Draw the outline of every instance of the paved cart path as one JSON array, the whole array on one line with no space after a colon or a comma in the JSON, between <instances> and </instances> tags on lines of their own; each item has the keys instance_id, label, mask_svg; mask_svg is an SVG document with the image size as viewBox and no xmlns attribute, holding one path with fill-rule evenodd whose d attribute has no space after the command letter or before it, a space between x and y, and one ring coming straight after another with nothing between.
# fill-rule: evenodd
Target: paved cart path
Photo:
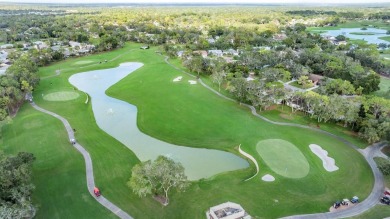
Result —
<instances>
[{"instance_id":1,"label":"paved cart path","mask_svg":"<svg viewBox=\"0 0 390 219\"><path fill-rule=\"evenodd\" d=\"M284 218L292 219L305 218L325 219L326 218L343 218L352 217L361 214L366 211L378 204L380 199L384 192L384 183L383 176L373 159L375 157L381 157L385 156L381 152L382 148L388 144L384 143L378 143L368 147L364 150L360 149L355 145L341 137L332 133L316 128L304 125L296 124L292 123L276 122L258 114L256 110L253 106L247 104L241 103L233 99L226 96L215 90L206 84L198 77L198 82L203 86L208 89L212 92L221 97L227 100L239 103L241 105L248 107L253 115L263 120L276 125L288 126L297 127L313 130L333 137L343 142L352 148L356 150L362 154L368 163L372 170L374 177L374 185L370 194L364 201L352 207L343 210L339 210L334 212L330 212L310 214L297 215L285 217ZM169 57L165 57L165 62L169 65L177 70L190 76L195 78L195 76L173 65L168 61Z\"/></svg>"},{"instance_id":2,"label":"paved cart path","mask_svg":"<svg viewBox=\"0 0 390 219\"><path fill-rule=\"evenodd\" d=\"M133 219L133 218L121 209L112 203L108 200L102 195L98 197L95 196L93 192L94 188L95 188L95 184L93 172L93 167L91 158L88 152L76 141L76 143L72 145L83 155L85 162L86 167L87 187L90 194L102 205L119 217L123 219ZM54 113L44 109L38 106L33 102L31 102L31 105L37 110L50 115L58 119L63 123L68 134L69 140L71 139L75 139L74 132L68 121L64 118Z\"/></svg>"}]
</instances>

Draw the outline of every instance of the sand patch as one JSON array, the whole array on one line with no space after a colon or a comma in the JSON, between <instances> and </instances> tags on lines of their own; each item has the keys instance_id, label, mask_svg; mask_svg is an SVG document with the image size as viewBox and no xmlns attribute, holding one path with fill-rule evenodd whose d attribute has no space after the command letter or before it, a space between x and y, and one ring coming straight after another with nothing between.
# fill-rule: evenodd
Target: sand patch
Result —
<instances>
[{"instance_id":1,"label":"sand patch","mask_svg":"<svg viewBox=\"0 0 390 219\"><path fill-rule=\"evenodd\" d=\"M272 175L268 174L267 174L263 176L262 179L263 181L270 182L275 181L275 179Z\"/></svg>"},{"instance_id":2,"label":"sand patch","mask_svg":"<svg viewBox=\"0 0 390 219\"><path fill-rule=\"evenodd\" d=\"M192 85L197 84L197 81L192 80L188 80L188 82Z\"/></svg>"},{"instance_id":3,"label":"sand patch","mask_svg":"<svg viewBox=\"0 0 390 219\"><path fill-rule=\"evenodd\" d=\"M318 145L314 144L310 144L309 146L312 152L316 155L322 160L324 169L328 171L328 172L332 172L337 170L339 169L335 164L335 160L332 158L328 156L328 152Z\"/></svg>"},{"instance_id":4,"label":"sand patch","mask_svg":"<svg viewBox=\"0 0 390 219\"><path fill-rule=\"evenodd\" d=\"M59 92L56 92L50 93L46 95L43 96L43 99L47 101L66 101L76 99L79 97L79 93L72 91L63 91Z\"/></svg>"},{"instance_id":5,"label":"sand patch","mask_svg":"<svg viewBox=\"0 0 390 219\"><path fill-rule=\"evenodd\" d=\"M174 80L173 78L173 82L177 82L181 81L182 77L183 76L180 76L176 77Z\"/></svg>"}]
</instances>

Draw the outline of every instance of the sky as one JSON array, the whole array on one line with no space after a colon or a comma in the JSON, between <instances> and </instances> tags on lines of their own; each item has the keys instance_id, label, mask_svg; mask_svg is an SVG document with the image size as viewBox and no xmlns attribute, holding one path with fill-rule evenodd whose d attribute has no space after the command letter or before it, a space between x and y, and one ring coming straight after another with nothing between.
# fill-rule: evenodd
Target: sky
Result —
<instances>
[{"instance_id":1,"label":"sky","mask_svg":"<svg viewBox=\"0 0 390 219\"><path fill-rule=\"evenodd\" d=\"M323 4L336 4L343 3L341 4L360 3L390 3L390 0L82 0L84 1L76 0L0 0L0 2L8 2L15 3L19 2L34 3L260 3L258 4L265 3L303 3L308 4L306 3Z\"/></svg>"}]
</instances>

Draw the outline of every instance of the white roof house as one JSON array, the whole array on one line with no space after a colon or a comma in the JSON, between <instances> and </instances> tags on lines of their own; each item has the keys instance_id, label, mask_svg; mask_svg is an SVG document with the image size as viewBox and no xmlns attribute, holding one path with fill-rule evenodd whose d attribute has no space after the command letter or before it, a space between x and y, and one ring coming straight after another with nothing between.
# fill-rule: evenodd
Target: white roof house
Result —
<instances>
[{"instance_id":1,"label":"white roof house","mask_svg":"<svg viewBox=\"0 0 390 219\"><path fill-rule=\"evenodd\" d=\"M206 213L206 215L207 219L251 219L251 216L247 214L243 208L238 204L231 202L227 202L210 208Z\"/></svg>"},{"instance_id":2,"label":"white roof house","mask_svg":"<svg viewBox=\"0 0 390 219\"><path fill-rule=\"evenodd\" d=\"M3 44L5 45L1 45L0 48L3 49L7 49L15 47L12 45L14 44Z\"/></svg>"},{"instance_id":3,"label":"white roof house","mask_svg":"<svg viewBox=\"0 0 390 219\"><path fill-rule=\"evenodd\" d=\"M218 57L222 57L223 55L223 54L222 50L208 50L208 53L212 55L214 55Z\"/></svg>"},{"instance_id":4,"label":"white roof house","mask_svg":"<svg viewBox=\"0 0 390 219\"><path fill-rule=\"evenodd\" d=\"M81 43L73 41L69 41L69 45L73 48L77 47L77 46L81 48Z\"/></svg>"}]
</instances>

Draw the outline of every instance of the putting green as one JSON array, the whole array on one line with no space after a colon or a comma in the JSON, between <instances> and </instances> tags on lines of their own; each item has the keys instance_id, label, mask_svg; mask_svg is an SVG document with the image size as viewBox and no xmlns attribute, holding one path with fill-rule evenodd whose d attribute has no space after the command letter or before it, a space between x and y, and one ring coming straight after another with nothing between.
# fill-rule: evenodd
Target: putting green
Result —
<instances>
[{"instance_id":1,"label":"putting green","mask_svg":"<svg viewBox=\"0 0 390 219\"><path fill-rule=\"evenodd\" d=\"M89 64L97 61L88 60L84 60L82 61L78 61L73 64L76 65L82 65Z\"/></svg>"},{"instance_id":2,"label":"putting green","mask_svg":"<svg viewBox=\"0 0 390 219\"><path fill-rule=\"evenodd\" d=\"M299 149L293 144L287 141L279 139L266 139L268 140L259 141L256 146L256 149L261 158L263 159L267 166L268 166L276 173L282 176L290 178L302 178L306 176L309 172L310 167L308 161Z\"/></svg>"},{"instance_id":3,"label":"putting green","mask_svg":"<svg viewBox=\"0 0 390 219\"><path fill-rule=\"evenodd\" d=\"M66 101L76 99L80 96L79 95L77 92L71 91L59 91L61 92L56 92L50 93L46 95L43 96L43 99L47 101Z\"/></svg>"}]
</instances>

